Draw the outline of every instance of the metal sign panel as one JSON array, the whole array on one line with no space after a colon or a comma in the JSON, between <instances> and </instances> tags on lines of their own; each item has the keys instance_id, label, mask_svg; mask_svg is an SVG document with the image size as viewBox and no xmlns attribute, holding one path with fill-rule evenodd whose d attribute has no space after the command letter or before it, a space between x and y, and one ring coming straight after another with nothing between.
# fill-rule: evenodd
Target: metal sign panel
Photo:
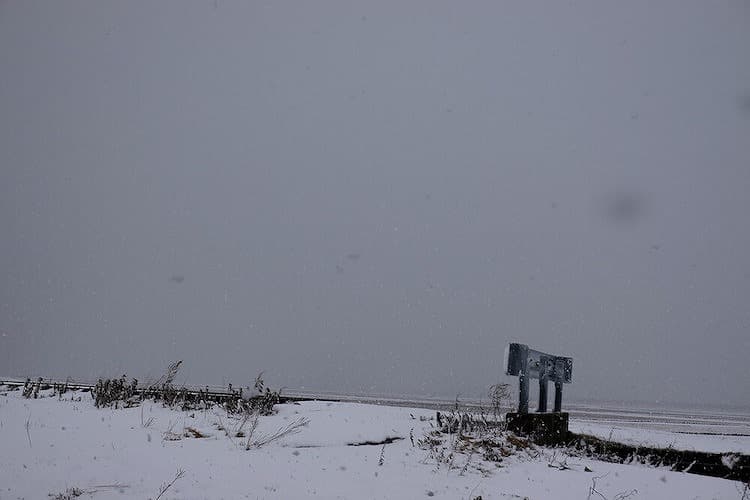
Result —
<instances>
[{"instance_id":1,"label":"metal sign panel","mask_svg":"<svg viewBox=\"0 0 750 500\"><path fill-rule=\"evenodd\" d=\"M539 379L539 399L538 412L547 412L547 387L549 380L555 383L555 397L554 412L561 412L563 383L572 383L572 372L573 360L569 357L551 355L543 352L531 349L525 344L511 343L505 348L504 363L504 370L506 375L519 376L519 413L528 413L529 378Z\"/></svg>"},{"instance_id":2,"label":"metal sign panel","mask_svg":"<svg viewBox=\"0 0 750 500\"><path fill-rule=\"evenodd\" d=\"M519 375L523 368L524 359L526 362L526 373L529 377L537 379L544 378L553 381L561 381L564 383L572 383L572 373L573 361L571 357L556 356L532 349L523 344L511 343L506 347L504 367L506 375L515 376Z\"/></svg>"}]
</instances>

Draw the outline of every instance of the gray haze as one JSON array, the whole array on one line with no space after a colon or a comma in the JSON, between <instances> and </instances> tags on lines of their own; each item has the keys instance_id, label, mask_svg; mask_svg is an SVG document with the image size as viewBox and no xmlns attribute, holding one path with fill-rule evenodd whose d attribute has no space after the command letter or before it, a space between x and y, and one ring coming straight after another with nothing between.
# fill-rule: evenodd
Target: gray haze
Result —
<instances>
[{"instance_id":1,"label":"gray haze","mask_svg":"<svg viewBox=\"0 0 750 500\"><path fill-rule=\"evenodd\" d=\"M446 396L478 396L501 377L500 357L508 341L575 357L574 384L565 390L570 398L747 406L750 396L750 8L748 1L510 2L213 2L0 2L0 374L90 377L105 375L158 375L170 360L184 359L183 382L245 384L263 369L270 385L323 390Z\"/></svg>"}]
</instances>

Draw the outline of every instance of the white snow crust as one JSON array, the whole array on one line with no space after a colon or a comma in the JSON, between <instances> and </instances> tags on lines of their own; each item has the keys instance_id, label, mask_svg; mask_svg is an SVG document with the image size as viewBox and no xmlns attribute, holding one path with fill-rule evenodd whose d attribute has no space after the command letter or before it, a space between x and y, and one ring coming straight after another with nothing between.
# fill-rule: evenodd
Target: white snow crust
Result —
<instances>
[{"instance_id":1,"label":"white snow crust","mask_svg":"<svg viewBox=\"0 0 750 500\"><path fill-rule=\"evenodd\" d=\"M347 403L313 402L278 405L278 414L261 418L256 433L269 433L304 416L310 422L298 432L259 448L245 449L240 438L229 438L217 425L232 429L239 423L219 409L182 412L147 400L141 407L125 409L96 409L89 393L67 393L60 399L43 390L39 399L24 399L19 391L0 390L0 499L45 499L75 487L85 492L79 498L114 499L155 499L162 485L171 481L179 468L186 472L161 499L301 499L305 498L354 499L484 498L587 499L595 477L597 490L607 499L632 492L637 499L706 499L739 498L741 485L737 482L635 465L619 465L572 457L541 448L536 456L522 451L503 460L501 468L487 461L483 464L490 472L484 474L472 467L460 468L469 457L459 454L454 470L433 461L425 450L411 444L410 434L418 439L431 430L432 410ZM347 446L354 442L379 441L389 437L405 438L383 446ZM729 446L734 451L736 446L717 439L715 447ZM192 428L206 438L186 437ZM564 460L569 469L550 466ZM469 459L478 465L482 457L474 456Z\"/></svg>"}]
</instances>

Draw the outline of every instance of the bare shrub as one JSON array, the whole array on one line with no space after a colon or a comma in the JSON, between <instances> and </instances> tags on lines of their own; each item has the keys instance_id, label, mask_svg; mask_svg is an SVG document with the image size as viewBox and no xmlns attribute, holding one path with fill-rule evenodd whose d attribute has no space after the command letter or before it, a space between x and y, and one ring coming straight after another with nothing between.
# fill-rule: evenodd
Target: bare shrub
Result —
<instances>
[{"instance_id":1,"label":"bare shrub","mask_svg":"<svg viewBox=\"0 0 750 500\"><path fill-rule=\"evenodd\" d=\"M183 360L179 360L172 363L168 366L166 371L160 378L148 385L147 390L157 389L160 388L171 387L175 378L181 367Z\"/></svg>"},{"instance_id":2,"label":"bare shrub","mask_svg":"<svg viewBox=\"0 0 750 500\"><path fill-rule=\"evenodd\" d=\"M165 373L160 378L144 387L139 387L138 380L134 378L129 382L124 374L121 378L105 379L100 378L91 392L95 402L95 406L99 408L103 407L126 408L137 406L145 399L162 400L165 405L172 406L179 401L185 402L187 398L187 390L183 388L178 389L173 386L173 382L182 364L181 360L169 364ZM59 388L62 391L67 390L67 386Z\"/></svg>"},{"instance_id":3,"label":"bare shrub","mask_svg":"<svg viewBox=\"0 0 750 500\"><path fill-rule=\"evenodd\" d=\"M48 496L53 500L73 500L83 495L92 496L98 492L110 489L114 489L118 490L122 493L124 489L130 487L123 484L116 483L112 484L99 485L84 489L73 487L67 488L64 492L55 494L51 493Z\"/></svg>"},{"instance_id":4,"label":"bare shrub","mask_svg":"<svg viewBox=\"0 0 750 500\"><path fill-rule=\"evenodd\" d=\"M36 382L32 382L30 378L27 378L24 384L23 395L26 399L31 398L37 399L40 391L43 380L40 376Z\"/></svg>"},{"instance_id":5,"label":"bare shrub","mask_svg":"<svg viewBox=\"0 0 750 500\"><path fill-rule=\"evenodd\" d=\"M138 382L135 378L128 384L126 375L124 375L118 379L99 379L91 392L96 408L107 407L130 407L135 406L140 403L137 398L137 388Z\"/></svg>"},{"instance_id":6,"label":"bare shrub","mask_svg":"<svg viewBox=\"0 0 750 500\"><path fill-rule=\"evenodd\" d=\"M183 434L174 432L174 427L176 423L170 421L168 429L162 433L162 442L167 441L177 441L182 440Z\"/></svg>"},{"instance_id":7,"label":"bare shrub","mask_svg":"<svg viewBox=\"0 0 750 500\"><path fill-rule=\"evenodd\" d=\"M263 371L256 378L253 387L256 394L243 396L242 389L235 391L230 388L231 392L237 396L231 398L224 403L224 409L231 414L240 414L244 415L257 413L264 416L274 414L275 412L275 405L279 403L281 390L274 391L267 387L262 377Z\"/></svg>"},{"instance_id":8,"label":"bare shrub","mask_svg":"<svg viewBox=\"0 0 750 500\"><path fill-rule=\"evenodd\" d=\"M25 428L27 436L28 442L31 449L32 447L32 442L30 434L30 421L31 415L30 412L25 423Z\"/></svg>"},{"instance_id":9,"label":"bare shrub","mask_svg":"<svg viewBox=\"0 0 750 500\"><path fill-rule=\"evenodd\" d=\"M185 427L184 432L185 437L200 438L204 438L208 437L208 435L204 433L193 427L187 426L189 427Z\"/></svg>"},{"instance_id":10,"label":"bare shrub","mask_svg":"<svg viewBox=\"0 0 750 500\"><path fill-rule=\"evenodd\" d=\"M505 383L498 383L490 386L488 390L488 394L492 410L496 421L500 420L500 415L502 415L502 409L508 406L511 393L509 384Z\"/></svg>"},{"instance_id":11,"label":"bare shrub","mask_svg":"<svg viewBox=\"0 0 750 500\"><path fill-rule=\"evenodd\" d=\"M144 420L143 407L144 406L141 406L140 413L141 427L145 428L149 428L155 421L155 418L152 416Z\"/></svg>"},{"instance_id":12,"label":"bare shrub","mask_svg":"<svg viewBox=\"0 0 750 500\"><path fill-rule=\"evenodd\" d=\"M142 399L148 398L161 399L167 406L173 406L180 396L182 396L182 401L185 401L186 391L184 388L180 389L176 389L173 385L174 380L181 367L183 361L179 360L170 364L167 368L166 372L157 380L147 385L141 396Z\"/></svg>"},{"instance_id":13,"label":"bare shrub","mask_svg":"<svg viewBox=\"0 0 750 500\"><path fill-rule=\"evenodd\" d=\"M184 476L185 472L183 469L178 469L176 474L171 481L167 483L163 483L161 486L158 494L154 500L159 500L166 492L175 483Z\"/></svg>"},{"instance_id":14,"label":"bare shrub","mask_svg":"<svg viewBox=\"0 0 750 500\"><path fill-rule=\"evenodd\" d=\"M740 500L750 500L750 478L745 479L737 488L740 496Z\"/></svg>"},{"instance_id":15,"label":"bare shrub","mask_svg":"<svg viewBox=\"0 0 750 500\"><path fill-rule=\"evenodd\" d=\"M70 487L72 488L67 488L64 492L55 494L50 493L48 496L53 500L73 500L78 497L84 494L84 490L74 487Z\"/></svg>"},{"instance_id":16,"label":"bare shrub","mask_svg":"<svg viewBox=\"0 0 750 500\"><path fill-rule=\"evenodd\" d=\"M27 378L24 384L22 394L24 398L30 398L32 393L33 387L33 385L30 378Z\"/></svg>"},{"instance_id":17,"label":"bare shrub","mask_svg":"<svg viewBox=\"0 0 750 500\"><path fill-rule=\"evenodd\" d=\"M252 438L259 423L260 413L256 412L246 412L242 417L234 432L235 437L242 438L247 437L246 445L246 449L248 448ZM245 427L249 421L250 423L249 428L245 432Z\"/></svg>"},{"instance_id":18,"label":"bare shrub","mask_svg":"<svg viewBox=\"0 0 750 500\"><path fill-rule=\"evenodd\" d=\"M299 417L299 418L269 434L261 434L254 438L255 431L257 427L257 420L252 428L252 432L249 432L245 444L245 449L248 450L252 448L259 448L284 437L295 434L301 431L302 428L308 425L309 421L306 417Z\"/></svg>"},{"instance_id":19,"label":"bare shrub","mask_svg":"<svg viewBox=\"0 0 750 500\"><path fill-rule=\"evenodd\" d=\"M489 422L481 415L454 410L447 413L436 412L435 427L416 442L417 446L427 452L425 462L433 461L437 467L447 466L449 470L458 470L460 475L465 475L470 469L485 474L489 472L486 468L487 462L498 464L505 458L522 450L527 453L532 452L530 444L508 433L495 422ZM481 457L483 461L472 460L475 456Z\"/></svg>"}]
</instances>

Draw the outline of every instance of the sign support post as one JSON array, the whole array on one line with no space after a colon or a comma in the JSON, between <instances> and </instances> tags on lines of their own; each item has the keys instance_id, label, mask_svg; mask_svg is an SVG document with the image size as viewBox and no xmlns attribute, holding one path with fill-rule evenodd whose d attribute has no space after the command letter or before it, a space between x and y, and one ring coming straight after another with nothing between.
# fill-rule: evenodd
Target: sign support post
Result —
<instances>
[{"instance_id":1,"label":"sign support post","mask_svg":"<svg viewBox=\"0 0 750 500\"><path fill-rule=\"evenodd\" d=\"M521 356L519 374L519 400L518 413L528 413L529 403L528 405L529 395L528 359L528 346L521 346L519 356Z\"/></svg>"}]
</instances>

